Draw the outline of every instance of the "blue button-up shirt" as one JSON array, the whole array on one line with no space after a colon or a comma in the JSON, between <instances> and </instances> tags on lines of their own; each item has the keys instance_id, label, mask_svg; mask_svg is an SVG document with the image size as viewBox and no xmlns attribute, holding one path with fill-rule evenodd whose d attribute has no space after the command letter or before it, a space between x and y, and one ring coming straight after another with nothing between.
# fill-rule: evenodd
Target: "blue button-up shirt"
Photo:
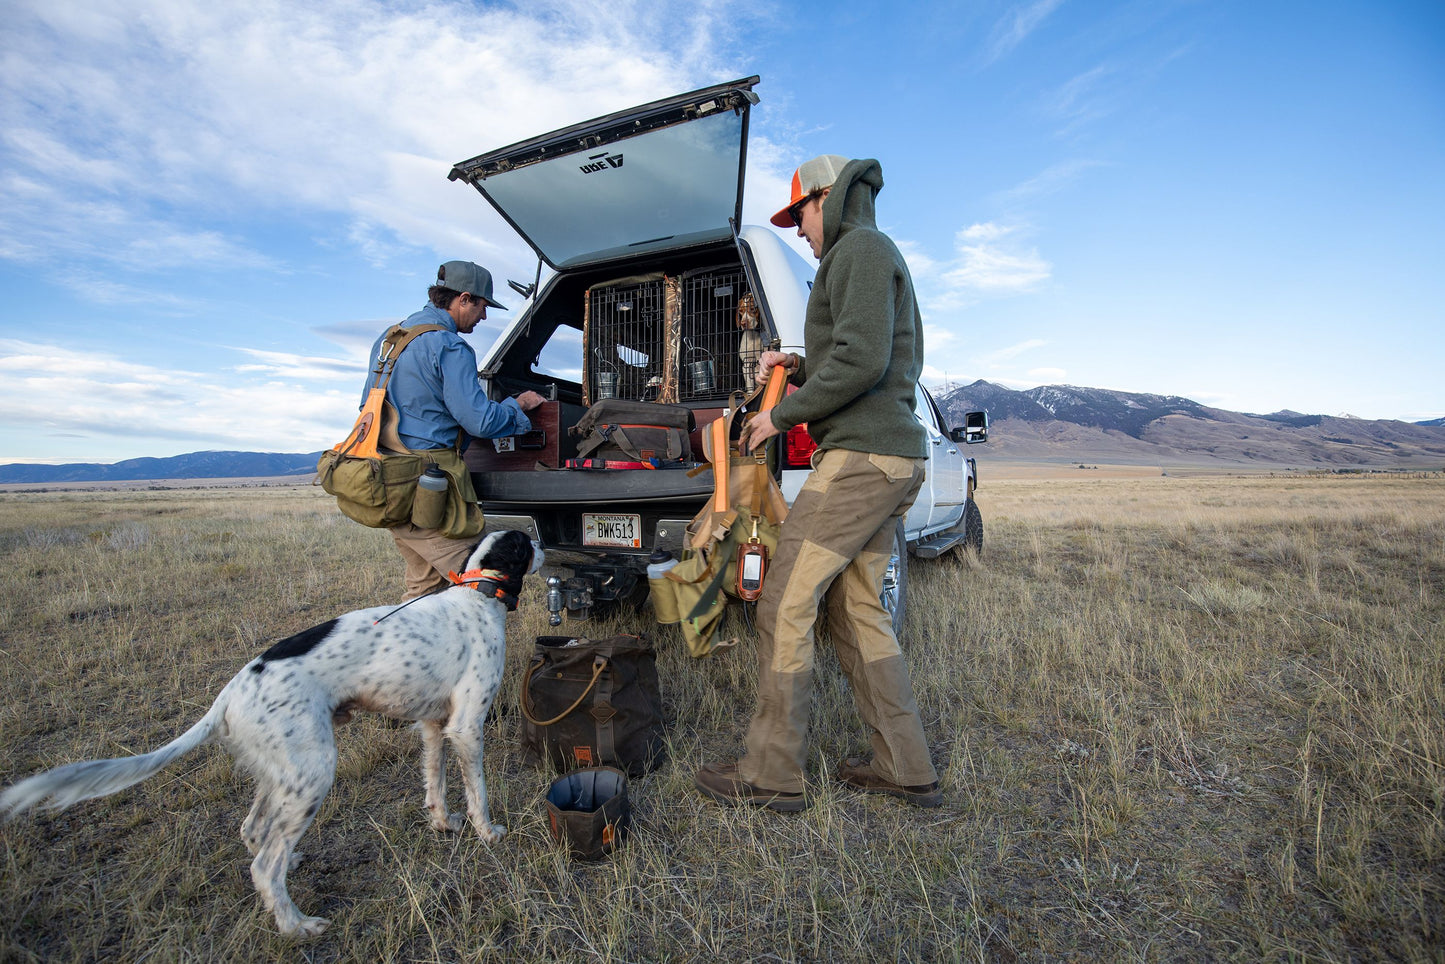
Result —
<instances>
[{"instance_id":1,"label":"blue button-up shirt","mask_svg":"<svg viewBox=\"0 0 1445 964\"><path fill-rule=\"evenodd\" d=\"M474 350L457 333L455 322L445 310L428 305L402 322L405 327L438 323L448 330L425 333L412 341L399 356L387 388L387 398L399 413L398 430L402 443L410 449L450 448L456 443L458 427L477 439L519 435L531 430L531 422L514 399L497 402L487 398L480 385ZM376 378L375 369L384 333L371 348L369 376L362 393L362 403Z\"/></svg>"}]
</instances>

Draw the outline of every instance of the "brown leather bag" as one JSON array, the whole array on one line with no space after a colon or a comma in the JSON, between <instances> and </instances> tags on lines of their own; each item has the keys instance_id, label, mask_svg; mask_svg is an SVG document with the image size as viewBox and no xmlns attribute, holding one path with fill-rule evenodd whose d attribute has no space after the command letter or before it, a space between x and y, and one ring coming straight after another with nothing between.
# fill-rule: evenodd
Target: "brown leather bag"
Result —
<instances>
[{"instance_id":1,"label":"brown leather bag","mask_svg":"<svg viewBox=\"0 0 1445 964\"><path fill-rule=\"evenodd\" d=\"M560 770L611 765L637 777L661 765L665 757L661 696L653 646L645 635L618 635L602 640L562 636L539 636L522 682L520 701L523 718L520 744L527 760L535 764L547 759Z\"/></svg>"}]
</instances>

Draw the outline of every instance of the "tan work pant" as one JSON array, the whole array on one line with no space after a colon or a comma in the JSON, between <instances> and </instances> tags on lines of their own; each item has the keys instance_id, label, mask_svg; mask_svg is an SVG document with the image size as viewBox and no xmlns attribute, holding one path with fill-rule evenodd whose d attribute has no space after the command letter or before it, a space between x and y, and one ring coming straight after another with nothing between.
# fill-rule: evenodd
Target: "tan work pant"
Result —
<instances>
[{"instance_id":1,"label":"tan work pant","mask_svg":"<svg viewBox=\"0 0 1445 964\"><path fill-rule=\"evenodd\" d=\"M896 525L916 498L924 477L924 460L829 448L815 455L813 469L790 510L758 604L758 704L746 738L746 755L739 762L739 777L756 787L783 792L803 792L815 646L814 623L825 594L828 627L841 667L849 680L859 715L870 731L876 774L901 785L924 785L936 781L906 665L879 593L893 547Z\"/></svg>"},{"instance_id":2,"label":"tan work pant","mask_svg":"<svg viewBox=\"0 0 1445 964\"><path fill-rule=\"evenodd\" d=\"M435 529L422 529L408 522L389 530L406 564L405 578L406 588L403 602L450 585L444 574L450 571L461 572L477 542L477 538L465 539L448 538Z\"/></svg>"}]
</instances>

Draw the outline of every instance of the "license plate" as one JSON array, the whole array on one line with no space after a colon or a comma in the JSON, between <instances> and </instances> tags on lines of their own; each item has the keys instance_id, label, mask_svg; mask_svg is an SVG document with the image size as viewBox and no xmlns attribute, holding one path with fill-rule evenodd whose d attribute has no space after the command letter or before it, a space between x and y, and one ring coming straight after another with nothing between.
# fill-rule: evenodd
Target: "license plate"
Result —
<instances>
[{"instance_id":1,"label":"license plate","mask_svg":"<svg viewBox=\"0 0 1445 964\"><path fill-rule=\"evenodd\" d=\"M642 545L641 536L642 528L640 515L632 514L600 514L584 513L582 517L583 521L583 545L640 549Z\"/></svg>"}]
</instances>

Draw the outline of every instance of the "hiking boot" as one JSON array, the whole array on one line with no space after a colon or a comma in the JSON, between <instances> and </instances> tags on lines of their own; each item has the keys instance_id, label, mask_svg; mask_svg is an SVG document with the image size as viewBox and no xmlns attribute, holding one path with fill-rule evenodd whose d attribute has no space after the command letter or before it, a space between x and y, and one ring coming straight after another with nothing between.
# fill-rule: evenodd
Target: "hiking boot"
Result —
<instances>
[{"instance_id":1,"label":"hiking boot","mask_svg":"<svg viewBox=\"0 0 1445 964\"><path fill-rule=\"evenodd\" d=\"M742 780L738 773L738 764L734 762L709 764L702 767L695 776L695 785L700 792L718 802L731 805L745 805L765 808L780 812L797 812L807 809L810 803L802 792L789 793L757 787Z\"/></svg>"},{"instance_id":2,"label":"hiking boot","mask_svg":"<svg viewBox=\"0 0 1445 964\"><path fill-rule=\"evenodd\" d=\"M911 805L924 808L932 808L942 806L943 796L938 781L925 785L899 785L885 779L874 771L871 760L867 761L856 758L848 758L841 763L837 771L838 778L845 786L862 792L886 794L903 800Z\"/></svg>"}]
</instances>

